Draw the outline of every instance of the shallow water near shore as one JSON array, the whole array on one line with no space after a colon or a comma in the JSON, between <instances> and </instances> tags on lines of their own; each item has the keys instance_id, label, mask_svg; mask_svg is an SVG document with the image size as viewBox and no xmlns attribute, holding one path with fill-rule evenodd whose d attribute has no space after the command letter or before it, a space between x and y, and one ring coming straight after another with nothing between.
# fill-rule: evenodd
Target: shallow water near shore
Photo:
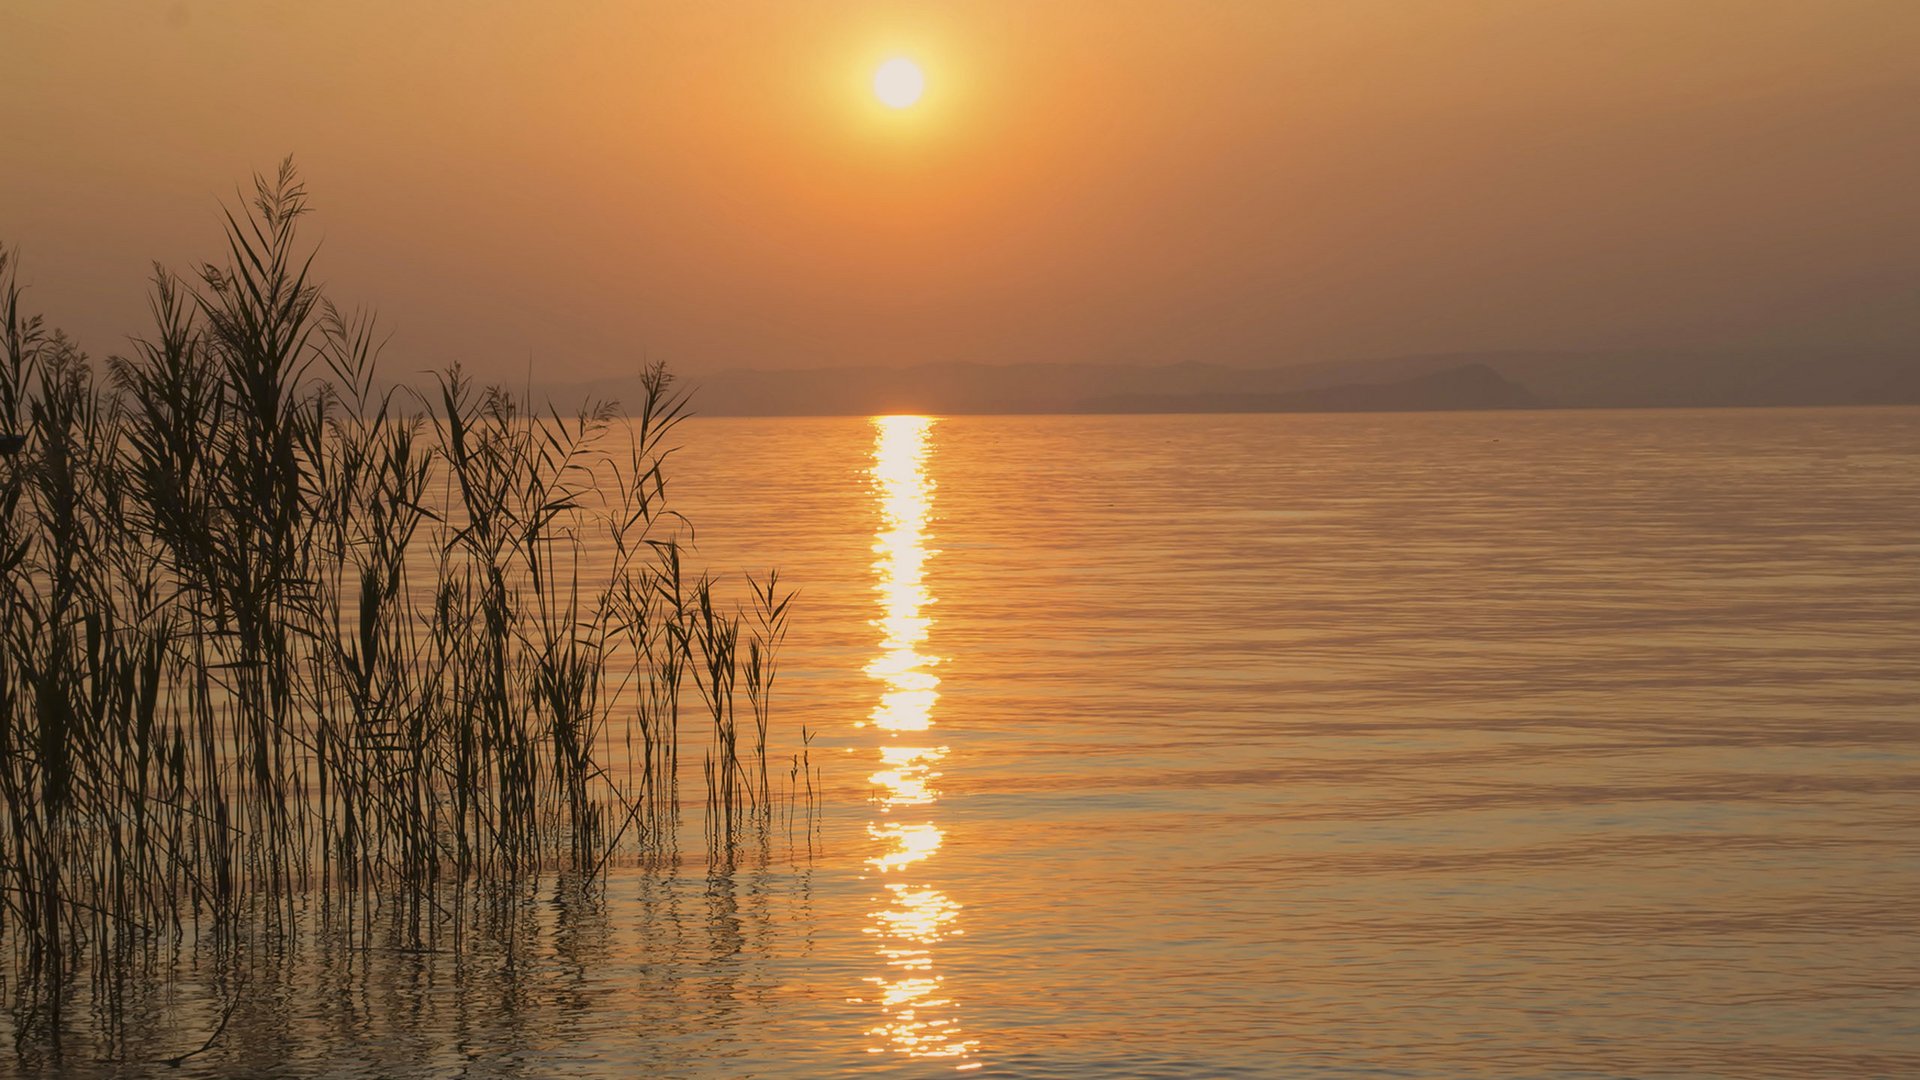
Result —
<instances>
[{"instance_id":1,"label":"shallow water near shore","mask_svg":"<svg viewBox=\"0 0 1920 1080\"><path fill-rule=\"evenodd\" d=\"M710 566L758 571L771 561L800 592L774 703L784 748L804 724L822 774L818 837L794 839L783 823L718 870L701 853L696 807L677 866L614 867L602 888L551 879L500 916L524 928L514 952L398 954L301 943L250 983L220 1040L177 1070L180 1076L807 1076L853 1074L1024 1076L1828 1076L1920 1074L1920 614L1920 409L1278 416L724 419L690 421L669 489ZM187 981L125 1016L124 1063L90 1057L80 1016L57 1059L38 1052L13 1063L25 1075L141 1075L206 1038L218 1010Z\"/></svg>"}]
</instances>

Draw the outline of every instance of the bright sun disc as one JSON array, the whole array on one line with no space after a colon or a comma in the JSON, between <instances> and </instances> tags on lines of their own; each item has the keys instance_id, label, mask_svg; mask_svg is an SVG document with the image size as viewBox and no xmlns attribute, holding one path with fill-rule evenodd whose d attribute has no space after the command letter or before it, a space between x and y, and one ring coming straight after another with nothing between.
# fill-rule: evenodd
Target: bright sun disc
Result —
<instances>
[{"instance_id":1,"label":"bright sun disc","mask_svg":"<svg viewBox=\"0 0 1920 1080\"><path fill-rule=\"evenodd\" d=\"M897 109L907 108L919 100L924 90L925 82L922 72L912 61L902 58L895 58L887 61L880 66L874 77L874 91L879 100L888 106Z\"/></svg>"}]
</instances>

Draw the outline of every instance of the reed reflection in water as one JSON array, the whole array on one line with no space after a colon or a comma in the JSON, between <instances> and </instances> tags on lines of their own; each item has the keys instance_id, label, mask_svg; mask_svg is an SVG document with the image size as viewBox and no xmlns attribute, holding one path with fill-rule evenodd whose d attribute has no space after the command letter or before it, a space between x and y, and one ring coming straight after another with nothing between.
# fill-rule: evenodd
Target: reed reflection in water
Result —
<instances>
[{"instance_id":1,"label":"reed reflection in water","mask_svg":"<svg viewBox=\"0 0 1920 1080\"><path fill-rule=\"evenodd\" d=\"M878 1040L868 1053L955 1060L960 1070L980 1067L972 1057L978 1041L965 1037L954 1015L958 1008L936 970L936 944L962 932L957 923L961 906L925 880L927 865L942 844L943 832L933 821L913 820L938 800L936 767L947 755L948 747L898 742L901 736L929 733L940 680L931 670L940 660L924 651L931 620L924 612L934 601L925 578L926 563L937 551L928 545L933 484L926 470L934 421L923 416L877 417L871 474L881 520L874 544L880 654L866 667L866 674L884 685L869 720L886 741L876 749L880 768L870 778L881 819L869 822L868 832L879 848L866 862L883 888L872 896L867 933L875 937L885 970L866 980L875 987L882 1020L866 1033Z\"/></svg>"}]
</instances>

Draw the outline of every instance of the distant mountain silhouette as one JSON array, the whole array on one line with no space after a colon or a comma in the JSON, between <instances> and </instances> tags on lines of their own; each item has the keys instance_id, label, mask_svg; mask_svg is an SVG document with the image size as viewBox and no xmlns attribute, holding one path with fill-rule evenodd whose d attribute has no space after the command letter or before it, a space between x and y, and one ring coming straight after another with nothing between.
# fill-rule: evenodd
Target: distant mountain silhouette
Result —
<instances>
[{"instance_id":1,"label":"distant mountain silhouette","mask_svg":"<svg viewBox=\"0 0 1920 1080\"><path fill-rule=\"evenodd\" d=\"M1320 412L1381 412L1474 410L1536 408L1542 403L1524 387L1507 379L1485 363L1472 363L1395 381L1379 383L1350 383L1278 393L1136 394L1088 398L1085 411L1121 413Z\"/></svg>"},{"instance_id":2,"label":"distant mountain silhouette","mask_svg":"<svg viewBox=\"0 0 1920 1080\"><path fill-rule=\"evenodd\" d=\"M1897 404L1920 404L1920 348L1911 351L1737 352L1640 351L1632 352L1531 352L1423 355L1321 365L1293 370L1323 378L1356 378L1365 381L1405 378L1470 363L1484 363L1534 393L1547 407L1626 408Z\"/></svg>"},{"instance_id":3,"label":"distant mountain silhouette","mask_svg":"<svg viewBox=\"0 0 1920 1080\"><path fill-rule=\"evenodd\" d=\"M691 376L696 411L705 415L870 415L894 413L971 414L1275 411L1403 411L1539 408L1622 408L1920 404L1920 351L1712 352L1667 351L1442 353L1247 368L1188 362L1163 365L942 363L898 368L866 367L722 371ZM625 387L620 380L545 387L562 402L589 394L618 398Z\"/></svg>"}]
</instances>

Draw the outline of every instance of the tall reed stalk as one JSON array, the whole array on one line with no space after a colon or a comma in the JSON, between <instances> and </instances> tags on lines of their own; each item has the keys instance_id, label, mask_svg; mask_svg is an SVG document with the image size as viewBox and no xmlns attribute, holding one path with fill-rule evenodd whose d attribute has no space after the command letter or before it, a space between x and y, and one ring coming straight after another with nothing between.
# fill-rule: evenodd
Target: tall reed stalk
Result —
<instances>
[{"instance_id":1,"label":"tall reed stalk","mask_svg":"<svg viewBox=\"0 0 1920 1080\"><path fill-rule=\"evenodd\" d=\"M21 1016L55 1019L76 978L109 997L140 956L190 938L236 944L290 934L312 896L324 920L351 928L382 908L424 941L446 924L446 892L563 869L598 875L617 857L670 849L678 813L682 701L699 703L711 851L729 853L737 834L772 820L768 698L791 599L770 574L743 607L728 607L712 579L685 571L684 521L668 507L666 464L688 401L661 365L647 368L629 416L604 405L542 413L451 368L426 392L385 387L376 376L381 337L370 317L342 312L323 297L297 235L308 197L288 164L226 218L226 257L185 280L155 268L149 333L98 378L78 347L22 310L15 256L0 248L0 430L27 435L25 451L0 461L0 927ZM734 698L744 680L751 728L743 733Z\"/></svg>"}]
</instances>

